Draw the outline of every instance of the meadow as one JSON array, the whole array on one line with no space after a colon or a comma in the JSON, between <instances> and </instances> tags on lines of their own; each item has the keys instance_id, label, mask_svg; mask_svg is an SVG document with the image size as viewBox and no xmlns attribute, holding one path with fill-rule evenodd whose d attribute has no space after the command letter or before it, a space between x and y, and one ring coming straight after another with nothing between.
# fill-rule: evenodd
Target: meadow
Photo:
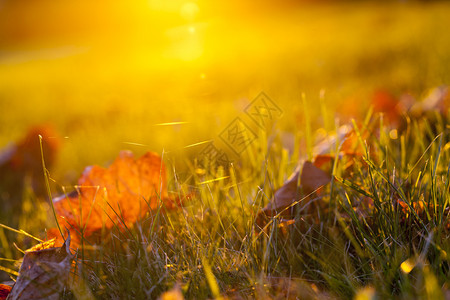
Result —
<instances>
[{"instance_id":1,"label":"meadow","mask_svg":"<svg viewBox=\"0 0 450 300\"><path fill-rule=\"evenodd\" d=\"M449 4L445 2L324 2L319 4L287 2L275 7L265 3L257 7L232 2L217 8L202 2L162 4L157 1L139 1L133 6L116 3L107 7L93 6L85 15L84 4L53 7L49 1L40 2L41 23L32 12L35 4L5 4L0 11L0 147L19 141L33 124L51 124L61 147L47 174L52 198L73 190L86 165L108 166L124 148L133 151L137 158L149 150L162 156L167 169L167 190L185 199L177 210L153 209L125 231L113 227L97 244L82 244L76 255L79 262L63 298L153 299L170 290L173 297L203 298L258 299L386 299L444 299L449 297L449 193L450 147L447 106L440 110L402 111L398 103L428 103L433 91L444 91L450 80ZM317 145L335 137L339 140L328 145L330 182L311 200L305 195L261 220L261 211L300 163L317 160ZM25 183L21 215L0 220L6 227L17 221L17 228L44 240L48 229L56 227L48 195L37 197ZM0 227L1 267L15 279L23 251L37 242L22 234ZM238 154L222 139L237 117L250 126L256 138ZM246 111L263 92L278 109L276 117L260 128ZM232 164L202 163L207 142L211 142L230 157ZM351 127L358 152L340 151L339 146L348 136L338 136L342 124ZM17 15L29 21L14 24ZM383 107L382 98L394 99ZM305 209L302 202L313 203Z\"/></svg>"}]
</instances>

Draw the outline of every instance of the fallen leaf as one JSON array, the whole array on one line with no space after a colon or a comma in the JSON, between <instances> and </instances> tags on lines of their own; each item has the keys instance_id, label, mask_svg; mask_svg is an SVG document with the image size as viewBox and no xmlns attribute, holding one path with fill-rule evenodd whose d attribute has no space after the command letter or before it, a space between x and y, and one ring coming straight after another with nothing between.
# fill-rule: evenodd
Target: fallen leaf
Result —
<instances>
[{"instance_id":1,"label":"fallen leaf","mask_svg":"<svg viewBox=\"0 0 450 300\"><path fill-rule=\"evenodd\" d=\"M13 288L7 298L12 300L19 299L59 299L61 293L65 287L70 274L71 264L74 256L70 251L70 233L65 243L62 247L44 249L35 251L31 249L25 252L22 264L19 271L19 275Z\"/></svg>"},{"instance_id":2,"label":"fallen leaf","mask_svg":"<svg viewBox=\"0 0 450 300\"><path fill-rule=\"evenodd\" d=\"M2 284L0 284L0 300L5 300L8 296L10 293L12 288L8 285Z\"/></svg>"},{"instance_id":3,"label":"fallen leaf","mask_svg":"<svg viewBox=\"0 0 450 300\"><path fill-rule=\"evenodd\" d=\"M336 114L339 118L339 119L345 123L349 122L353 119L357 119L364 114L364 110L367 109L367 105L361 105L361 103L366 103L366 99L362 99L359 93L354 94L346 97L340 104L336 109Z\"/></svg>"},{"instance_id":4,"label":"fallen leaf","mask_svg":"<svg viewBox=\"0 0 450 300\"><path fill-rule=\"evenodd\" d=\"M389 92L384 90L378 90L373 94L372 101L372 105L375 113L382 113L385 117L385 123L393 127L397 127L401 124L403 116L402 117L402 112L400 104L399 99L397 98Z\"/></svg>"},{"instance_id":5,"label":"fallen leaf","mask_svg":"<svg viewBox=\"0 0 450 300\"><path fill-rule=\"evenodd\" d=\"M442 114L446 114L450 103L450 92L448 86L440 86L430 90L423 100L414 104L411 109L411 113L416 116L422 115L428 112L437 111Z\"/></svg>"},{"instance_id":6,"label":"fallen leaf","mask_svg":"<svg viewBox=\"0 0 450 300\"><path fill-rule=\"evenodd\" d=\"M284 210L303 197L302 205L306 205L310 198L311 197L305 197L315 192L319 192L323 186L330 182L331 178L327 173L315 166L309 160L303 163L301 171L301 175L298 167L296 171L295 171L283 185L276 191L272 200L262 211L264 214L272 216ZM289 215L291 211L286 210L283 215ZM298 182L299 174L300 176L300 185L301 189L298 188Z\"/></svg>"},{"instance_id":7,"label":"fallen leaf","mask_svg":"<svg viewBox=\"0 0 450 300\"><path fill-rule=\"evenodd\" d=\"M306 195L319 191L320 188L329 183L331 179L330 175L329 175L322 170L317 167L312 163L308 161L306 161L303 166L302 170L301 179L300 179L303 190Z\"/></svg>"},{"instance_id":8,"label":"fallen leaf","mask_svg":"<svg viewBox=\"0 0 450 300\"><path fill-rule=\"evenodd\" d=\"M319 142L314 148L313 152L315 155L313 159L314 165L329 174L332 173L334 162L337 157L340 167L344 170L350 172L356 160L364 164L364 160L361 159L366 152L364 145L362 145L357 133L355 129L348 125L344 125L339 127L336 134L328 136ZM372 145L369 138L372 135L368 129L360 129L361 139L369 144L369 148ZM338 152L336 155L336 149Z\"/></svg>"},{"instance_id":9,"label":"fallen leaf","mask_svg":"<svg viewBox=\"0 0 450 300\"><path fill-rule=\"evenodd\" d=\"M42 125L37 125L29 129L24 137L19 141L10 145L0 154L0 165L6 166L12 170L16 171L37 173L42 176L42 166L40 140L39 136L42 136L42 141L44 153L44 159L47 165L52 165L56 160L56 155L60 146L60 141L58 136L52 126L47 124Z\"/></svg>"},{"instance_id":10,"label":"fallen leaf","mask_svg":"<svg viewBox=\"0 0 450 300\"><path fill-rule=\"evenodd\" d=\"M44 172L42 166L42 162L40 142L39 136L42 136L42 143L44 158L47 168L49 168L54 164L59 148L59 139L53 128L49 125L39 125L31 128L21 140L11 144L0 152L0 199L2 203L2 208L0 212L0 219L8 218L10 226L17 227L18 217L22 211L23 192L25 187L31 187L38 199L44 200L46 195L46 187L44 179Z\"/></svg>"},{"instance_id":11,"label":"fallen leaf","mask_svg":"<svg viewBox=\"0 0 450 300\"><path fill-rule=\"evenodd\" d=\"M299 170L297 169L281 187L275 192L272 201L262 210L266 215L270 215L272 216L280 212L287 207L300 198L300 192L298 186ZM289 212L284 213L288 214Z\"/></svg>"},{"instance_id":12,"label":"fallen leaf","mask_svg":"<svg viewBox=\"0 0 450 300\"><path fill-rule=\"evenodd\" d=\"M364 155L366 151L364 146L361 142L355 129L353 129L347 133L344 138L341 145L340 150L341 155L346 156L353 156L360 157ZM369 131L367 130L362 130L364 131L360 132L362 141L367 141L370 135Z\"/></svg>"},{"instance_id":13,"label":"fallen leaf","mask_svg":"<svg viewBox=\"0 0 450 300\"><path fill-rule=\"evenodd\" d=\"M322 155L317 155L314 159L314 164L317 168L321 168L322 169L325 167L331 171L331 170L334 160L335 157L329 154L324 154Z\"/></svg>"},{"instance_id":14,"label":"fallen leaf","mask_svg":"<svg viewBox=\"0 0 450 300\"><path fill-rule=\"evenodd\" d=\"M82 231L85 237L89 236L103 228L109 229L115 226L122 228L128 227L143 217L148 211L156 209L160 204L165 208L172 208L176 206L177 199L169 198L166 187L166 171L163 163L159 155L149 152L137 159L128 151L123 151L108 168L97 166L87 167L78 181L77 190L69 194L53 199L54 207L60 224L69 228L74 238L74 246L80 239L79 235ZM56 229L48 230L48 237L61 237Z\"/></svg>"}]
</instances>

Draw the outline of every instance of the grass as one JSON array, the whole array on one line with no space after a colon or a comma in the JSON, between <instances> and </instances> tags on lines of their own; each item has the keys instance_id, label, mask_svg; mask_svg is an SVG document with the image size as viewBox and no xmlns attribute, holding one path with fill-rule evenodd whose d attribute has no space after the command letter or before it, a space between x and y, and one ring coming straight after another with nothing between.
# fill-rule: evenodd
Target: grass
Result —
<instances>
[{"instance_id":1,"label":"grass","mask_svg":"<svg viewBox=\"0 0 450 300\"><path fill-rule=\"evenodd\" d=\"M380 131L367 139L364 156L359 159L345 157L337 161L334 171L335 182L327 187L318 201L322 203L335 203L335 209L329 209L327 205L318 205L308 213L298 207L294 216L295 223L286 226L280 216L272 218L263 232L257 222L257 212L268 203L274 191L292 171L292 165L283 158L283 147L277 139L261 145L262 139L255 141L248 150L254 161L244 160L226 170L212 164L205 174L193 171L188 178L178 178L169 189L182 195L196 190L196 196L175 212L152 211L128 231L113 230L103 237L101 244L94 247L87 245L78 252L80 263L73 280L84 282L81 286L90 290L90 295L99 298L155 298L178 284L186 298L218 298L222 296L233 298L316 298L353 298L366 286L365 292L374 293L380 298L392 297L438 299L449 289L449 182L450 158L448 149L450 144L446 119L440 118L433 124L426 118L414 119L396 140L389 137L390 128L382 123L382 118L375 115L360 130ZM79 283L74 283L69 298L87 292L78 290ZM374 204L364 209L359 209L369 196ZM435 132L428 132L431 125L437 128ZM43 229L34 225L34 233ZM353 161L353 166L348 169L348 161ZM224 178L215 182L209 179ZM34 210L29 217L37 216Z\"/></svg>"},{"instance_id":2,"label":"grass","mask_svg":"<svg viewBox=\"0 0 450 300\"><path fill-rule=\"evenodd\" d=\"M450 148L448 116L431 112L423 117L406 119L404 126L393 135L393 128L383 116L369 113L363 122L374 89L383 88L398 96L406 94L422 100L430 88L449 83L450 41L447 33L449 5L443 2L377 5L365 2L361 4L326 4L293 10L284 14L274 11L263 12L247 20L218 13L209 21L204 57L190 62L163 58L156 49L119 47L123 37L114 43L92 44L92 51L51 60L39 59L16 63L0 60L0 110L11 112L0 116L0 146L19 138L29 125L45 121L54 124L64 139L58 162L50 171L51 196L61 195L64 187L72 187L85 165L105 165L115 157L120 149L129 148L138 154L149 150L164 153L170 192L182 195L194 192L195 196L176 211L153 210L126 232L115 229L105 233L99 245L86 245L78 251L79 263L64 298L134 299L157 298L164 292L178 286L186 298L297 298L306 299L350 298L375 295L379 298L432 299L448 297L449 281L449 192ZM262 231L257 215L302 160L313 158L316 141L325 134L332 136L340 125L352 118L357 118L356 128L361 137L362 157L343 156L330 167L333 177L309 210L298 204L294 206L293 225L278 216L265 221L266 228ZM227 149L218 136L235 117L251 122L242 111L260 91L266 92L284 112L274 125L264 130L252 128L258 136L239 157L233 155L234 165L199 164L201 146L185 147L211 139L222 149ZM44 240L46 228L55 227L49 203L37 199L27 183L23 192L23 205L18 228ZM32 237L0 227L1 267L15 277L23 253L17 249L26 249L37 243ZM13 50L33 52L33 45L18 43ZM58 42L50 41L45 47L59 47ZM187 122L169 126L160 125L169 122Z\"/></svg>"}]
</instances>

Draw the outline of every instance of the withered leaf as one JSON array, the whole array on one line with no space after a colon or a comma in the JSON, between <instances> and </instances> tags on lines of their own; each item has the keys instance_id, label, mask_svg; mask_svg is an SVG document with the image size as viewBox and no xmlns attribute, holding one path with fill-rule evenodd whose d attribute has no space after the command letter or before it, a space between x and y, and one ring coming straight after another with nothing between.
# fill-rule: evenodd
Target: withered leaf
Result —
<instances>
[{"instance_id":1,"label":"withered leaf","mask_svg":"<svg viewBox=\"0 0 450 300\"><path fill-rule=\"evenodd\" d=\"M298 186L299 168L298 168L279 189L275 192L272 201L262 210L267 214L272 214L277 213L281 211L290 205L299 198L300 194L299 193Z\"/></svg>"},{"instance_id":2,"label":"withered leaf","mask_svg":"<svg viewBox=\"0 0 450 300\"><path fill-rule=\"evenodd\" d=\"M331 178L327 173L317 167L309 161L303 163L301 171L301 176L300 173L299 168L292 174L283 186L276 191L272 201L262 210L266 214L273 215L274 213L278 213L303 197L320 190L320 188L330 182ZM303 192L302 194L298 188L298 179L300 174L300 183ZM309 201L309 198L305 198L303 202Z\"/></svg>"},{"instance_id":3,"label":"withered leaf","mask_svg":"<svg viewBox=\"0 0 450 300\"><path fill-rule=\"evenodd\" d=\"M397 127L401 123L402 119L402 111L399 99L389 92L385 90L379 90L374 92L371 102L375 113L383 113L386 123L395 127Z\"/></svg>"},{"instance_id":4,"label":"withered leaf","mask_svg":"<svg viewBox=\"0 0 450 300\"><path fill-rule=\"evenodd\" d=\"M301 179L301 183L304 193L307 195L319 190L323 186L329 183L331 179L330 175L325 172L317 167L313 163L306 161L303 166L302 170Z\"/></svg>"},{"instance_id":5,"label":"withered leaf","mask_svg":"<svg viewBox=\"0 0 450 300\"><path fill-rule=\"evenodd\" d=\"M59 148L59 140L55 132L50 125L41 125L30 128L24 137L20 140L11 144L4 149L0 150L0 200L2 204L2 208L0 211L0 219L8 218L10 227L18 227L18 216L22 213L23 194L25 187L30 187L38 199L45 200L46 192L46 188L43 174L41 152L39 136L42 136L42 143L44 158L47 167L51 168L56 159Z\"/></svg>"},{"instance_id":6,"label":"withered leaf","mask_svg":"<svg viewBox=\"0 0 450 300\"><path fill-rule=\"evenodd\" d=\"M77 190L72 193L53 199L53 203L61 225L69 227L75 238L75 244L78 239L77 234L82 231L85 236L89 236L90 234L103 228L111 228L116 225L120 227L128 226L140 219L150 210L157 208L162 200L166 208L174 207L174 202L167 197L166 182L166 171L160 156L155 153L148 152L136 160L130 151L123 151L108 168L97 166L87 167L78 182ZM50 236L54 236L55 230L49 230Z\"/></svg>"},{"instance_id":7,"label":"withered leaf","mask_svg":"<svg viewBox=\"0 0 450 300\"><path fill-rule=\"evenodd\" d=\"M21 299L59 299L62 292L70 275L71 263L74 257L70 250L70 233L63 247L50 248L34 251L26 251L19 271L19 275L15 284L7 298L8 300Z\"/></svg>"},{"instance_id":8,"label":"withered leaf","mask_svg":"<svg viewBox=\"0 0 450 300\"><path fill-rule=\"evenodd\" d=\"M333 169L334 159L335 161L335 156L334 156L330 154L325 154L321 155L317 155L314 159L314 166L323 170L327 172L325 173L331 174Z\"/></svg>"},{"instance_id":9,"label":"withered leaf","mask_svg":"<svg viewBox=\"0 0 450 300\"><path fill-rule=\"evenodd\" d=\"M12 288L11 287L11 286L3 284L0 284L0 300L5 300L10 293Z\"/></svg>"}]
</instances>

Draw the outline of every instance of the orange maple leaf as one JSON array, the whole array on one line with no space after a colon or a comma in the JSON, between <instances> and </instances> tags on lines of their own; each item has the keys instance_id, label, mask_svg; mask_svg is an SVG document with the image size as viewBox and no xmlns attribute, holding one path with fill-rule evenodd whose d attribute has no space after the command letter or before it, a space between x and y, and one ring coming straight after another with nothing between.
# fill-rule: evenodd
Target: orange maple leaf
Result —
<instances>
[{"instance_id":1,"label":"orange maple leaf","mask_svg":"<svg viewBox=\"0 0 450 300\"><path fill-rule=\"evenodd\" d=\"M151 210L155 209L160 205L165 208L171 208L175 207L175 201L167 197L166 176L165 166L158 154L149 152L137 159L128 151L122 151L112 164L107 168L96 166L87 167L78 181L77 191L53 199L53 204L60 224L70 230L76 245L77 237L82 231L85 237L104 228L109 229L115 226L122 228L128 227L143 217ZM58 231L51 228L48 232L49 238L57 236Z\"/></svg>"}]
</instances>

